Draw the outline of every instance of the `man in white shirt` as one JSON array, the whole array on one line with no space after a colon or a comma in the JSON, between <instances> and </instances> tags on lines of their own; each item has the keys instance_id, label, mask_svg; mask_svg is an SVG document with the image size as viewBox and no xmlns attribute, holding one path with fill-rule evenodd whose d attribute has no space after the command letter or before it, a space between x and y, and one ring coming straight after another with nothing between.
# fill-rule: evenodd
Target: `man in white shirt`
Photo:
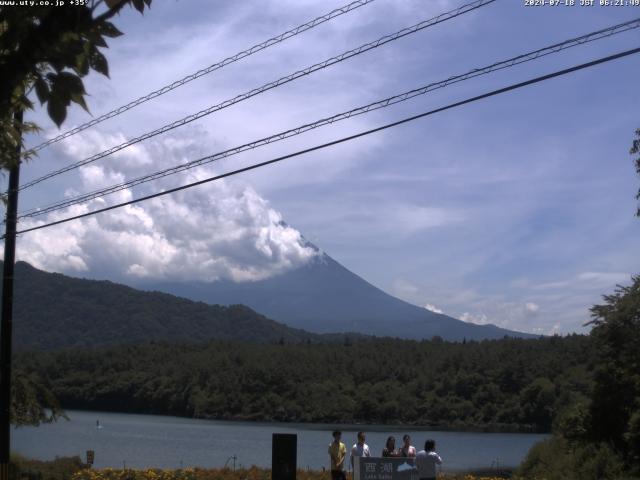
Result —
<instances>
[{"instance_id":1,"label":"man in white shirt","mask_svg":"<svg viewBox=\"0 0 640 480\"><path fill-rule=\"evenodd\" d=\"M357 437L357 443L352 446L351 453L351 466L353 471L354 465L354 457L370 457L370 453L368 445L366 445L365 440L365 436L364 432L358 432Z\"/></svg>"},{"instance_id":2,"label":"man in white shirt","mask_svg":"<svg viewBox=\"0 0 640 480\"><path fill-rule=\"evenodd\" d=\"M416 454L416 463L418 470L420 480L436 480L436 465L442 465L442 458L435 452L435 440L427 440L425 443L425 448Z\"/></svg>"}]
</instances>

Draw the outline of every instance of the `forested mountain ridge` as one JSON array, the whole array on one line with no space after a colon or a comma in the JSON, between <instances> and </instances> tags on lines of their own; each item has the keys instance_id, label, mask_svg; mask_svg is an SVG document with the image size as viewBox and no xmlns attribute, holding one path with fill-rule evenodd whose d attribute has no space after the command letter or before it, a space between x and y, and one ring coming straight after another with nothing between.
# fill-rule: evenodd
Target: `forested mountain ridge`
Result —
<instances>
[{"instance_id":1,"label":"forested mountain ridge","mask_svg":"<svg viewBox=\"0 0 640 480\"><path fill-rule=\"evenodd\" d=\"M178 345L158 344L22 354L15 363L48 379L51 388L66 408L173 415L217 419L309 422L410 424L428 427L497 431L549 431L556 414L564 408L585 398L591 385L592 352L588 337L573 335L532 340L514 339L459 343L368 338L342 344L246 344L214 342L206 345Z\"/></svg>"},{"instance_id":2,"label":"forested mountain ridge","mask_svg":"<svg viewBox=\"0 0 640 480\"><path fill-rule=\"evenodd\" d=\"M50 349L73 347L144 343L149 341L200 342L215 340L262 342L344 342L345 333L313 333L272 320L246 306L237 304L226 306L205 303L155 291L144 291L108 281L89 280L41 271L24 262L18 262L15 267L14 320L14 345L17 350ZM445 326L453 337L462 340L465 332L470 333L468 339L501 337L508 333L519 334L488 325L484 326L473 325L441 315L432 314L439 318L434 324L424 323L410 315L403 317L404 302L394 299L399 304L398 323L402 317L411 324L420 325L415 332L429 332L436 326L432 333L442 332L441 326ZM406 331L399 327L388 329L386 336L403 336ZM330 296L325 303L325 308L336 311ZM346 332L350 338L361 337L362 333ZM424 310L411 305L411 309ZM361 322L361 330L367 330ZM341 267L349 275L354 275ZM372 326L377 322L372 318Z\"/></svg>"},{"instance_id":3,"label":"forested mountain ridge","mask_svg":"<svg viewBox=\"0 0 640 480\"><path fill-rule=\"evenodd\" d=\"M59 274L41 271L24 262L17 262L15 272L13 337L15 350L55 349L66 347L96 346L143 343L153 341L188 342L203 342L215 339L257 342L277 342L330 341L332 337L326 337L289 327L269 319L242 305L224 306L196 302L164 293L139 291L132 288L107 281L79 279Z\"/></svg>"}]
</instances>

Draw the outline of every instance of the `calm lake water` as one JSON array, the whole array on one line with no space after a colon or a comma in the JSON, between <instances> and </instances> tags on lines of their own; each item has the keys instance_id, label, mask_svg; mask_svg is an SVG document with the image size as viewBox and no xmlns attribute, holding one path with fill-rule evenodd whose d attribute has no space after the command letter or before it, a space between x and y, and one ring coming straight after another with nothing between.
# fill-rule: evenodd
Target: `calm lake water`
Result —
<instances>
[{"instance_id":1,"label":"calm lake water","mask_svg":"<svg viewBox=\"0 0 640 480\"><path fill-rule=\"evenodd\" d=\"M236 466L271 466L271 441L273 433L294 433L298 435L298 468L318 469L328 466L327 446L331 440L332 425L233 422L211 421L161 416L75 411L67 411L70 420L37 427L22 427L12 430L12 450L28 457L45 460L61 456L80 455L84 460L86 450L95 450L95 467L136 468L154 467L163 468L177 468L182 466L221 467L228 461L233 466L232 455L237 457ZM365 430L372 454L379 456L388 435L394 435L398 446L403 433L410 433L413 445L421 446L428 437L437 440L437 450L444 460L443 471L456 471L495 466L496 461L502 466L517 466L533 444L545 438L545 435L521 434L408 431L392 427L341 426L343 440L349 448L355 441L357 429ZM97 419L102 428L95 428Z\"/></svg>"}]
</instances>

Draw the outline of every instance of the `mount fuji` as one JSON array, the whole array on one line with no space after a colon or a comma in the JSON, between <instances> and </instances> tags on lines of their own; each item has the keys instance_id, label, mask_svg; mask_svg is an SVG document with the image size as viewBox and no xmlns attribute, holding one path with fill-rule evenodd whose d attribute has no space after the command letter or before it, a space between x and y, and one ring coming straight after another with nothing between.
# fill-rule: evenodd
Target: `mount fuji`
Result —
<instances>
[{"instance_id":1,"label":"mount fuji","mask_svg":"<svg viewBox=\"0 0 640 480\"><path fill-rule=\"evenodd\" d=\"M494 339L506 336L533 338L535 335L504 329L491 324L481 325L470 323L442 314L436 313L401 300L386 293L352 272L326 254L319 252L314 259L302 267L259 281L238 283L226 280L209 283L201 282L128 282L134 288L159 291L205 303L226 305L243 304L272 319L292 327L318 333L330 333L351 332L380 336L389 336L416 340L429 339L435 336L454 341Z\"/></svg>"}]
</instances>

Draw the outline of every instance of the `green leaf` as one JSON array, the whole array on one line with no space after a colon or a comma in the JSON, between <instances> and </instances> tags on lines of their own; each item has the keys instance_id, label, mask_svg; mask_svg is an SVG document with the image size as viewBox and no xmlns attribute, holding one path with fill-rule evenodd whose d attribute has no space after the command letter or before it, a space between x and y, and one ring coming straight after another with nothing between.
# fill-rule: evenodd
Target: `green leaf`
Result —
<instances>
[{"instance_id":1,"label":"green leaf","mask_svg":"<svg viewBox=\"0 0 640 480\"><path fill-rule=\"evenodd\" d=\"M89 109L88 108L84 99L84 95L82 94L77 93L71 95L71 100L79 105L88 113L90 113Z\"/></svg>"},{"instance_id":2,"label":"green leaf","mask_svg":"<svg viewBox=\"0 0 640 480\"><path fill-rule=\"evenodd\" d=\"M66 118L67 113L67 109L64 103L60 99L53 97L47 102L47 110L50 117L59 128Z\"/></svg>"},{"instance_id":3,"label":"green leaf","mask_svg":"<svg viewBox=\"0 0 640 480\"><path fill-rule=\"evenodd\" d=\"M37 133L42 131L42 130L36 123L32 122L24 122L22 125L22 132L25 133Z\"/></svg>"},{"instance_id":4,"label":"green leaf","mask_svg":"<svg viewBox=\"0 0 640 480\"><path fill-rule=\"evenodd\" d=\"M33 102L25 95L21 95L19 99L18 100L18 104L23 111L28 110L32 110L33 108Z\"/></svg>"},{"instance_id":5,"label":"green leaf","mask_svg":"<svg viewBox=\"0 0 640 480\"><path fill-rule=\"evenodd\" d=\"M143 13L145 4L144 0L132 0L132 3L135 9L139 11L141 13Z\"/></svg>"},{"instance_id":6,"label":"green leaf","mask_svg":"<svg viewBox=\"0 0 640 480\"><path fill-rule=\"evenodd\" d=\"M106 42L102 37L102 34L97 30L95 31L91 31L87 33L87 38L88 42L85 45L85 50L88 51L86 47L89 46L89 47L94 46L108 48L108 44Z\"/></svg>"},{"instance_id":7,"label":"green leaf","mask_svg":"<svg viewBox=\"0 0 640 480\"><path fill-rule=\"evenodd\" d=\"M49 63L53 68L56 72L60 72L65 68L65 64L58 58L52 58Z\"/></svg>"},{"instance_id":8,"label":"green leaf","mask_svg":"<svg viewBox=\"0 0 640 480\"><path fill-rule=\"evenodd\" d=\"M15 147L21 140L21 131L19 130L12 124L12 125L5 126L5 133L10 141L12 147Z\"/></svg>"},{"instance_id":9,"label":"green leaf","mask_svg":"<svg viewBox=\"0 0 640 480\"><path fill-rule=\"evenodd\" d=\"M82 49L82 44L80 43L82 36L80 33L71 31L63 33L60 37L60 45L65 47L65 50L72 49Z\"/></svg>"},{"instance_id":10,"label":"green leaf","mask_svg":"<svg viewBox=\"0 0 640 480\"><path fill-rule=\"evenodd\" d=\"M87 52L83 52L76 56L76 62L75 69L79 75L84 76L89 73L89 55Z\"/></svg>"},{"instance_id":11,"label":"green leaf","mask_svg":"<svg viewBox=\"0 0 640 480\"><path fill-rule=\"evenodd\" d=\"M38 77L35 82L35 88L36 94L42 106L48 99L50 94L49 86L46 81L42 77Z\"/></svg>"},{"instance_id":12,"label":"green leaf","mask_svg":"<svg viewBox=\"0 0 640 480\"><path fill-rule=\"evenodd\" d=\"M101 35L111 38L115 38L124 34L116 28L111 22L106 21L98 26L98 30Z\"/></svg>"},{"instance_id":13,"label":"green leaf","mask_svg":"<svg viewBox=\"0 0 640 480\"><path fill-rule=\"evenodd\" d=\"M83 83L80 77L70 72L61 72L55 79L53 87L53 93L68 98L75 94L86 94Z\"/></svg>"},{"instance_id":14,"label":"green leaf","mask_svg":"<svg viewBox=\"0 0 640 480\"><path fill-rule=\"evenodd\" d=\"M107 6L111 9L113 8L122 2L124 0L106 0L106 2Z\"/></svg>"},{"instance_id":15,"label":"green leaf","mask_svg":"<svg viewBox=\"0 0 640 480\"><path fill-rule=\"evenodd\" d=\"M92 69L100 73L101 73L107 77L109 77L108 63L104 55L96 49L94 49L89 58L89 63Z\"/></svg>"}]
</instances>

